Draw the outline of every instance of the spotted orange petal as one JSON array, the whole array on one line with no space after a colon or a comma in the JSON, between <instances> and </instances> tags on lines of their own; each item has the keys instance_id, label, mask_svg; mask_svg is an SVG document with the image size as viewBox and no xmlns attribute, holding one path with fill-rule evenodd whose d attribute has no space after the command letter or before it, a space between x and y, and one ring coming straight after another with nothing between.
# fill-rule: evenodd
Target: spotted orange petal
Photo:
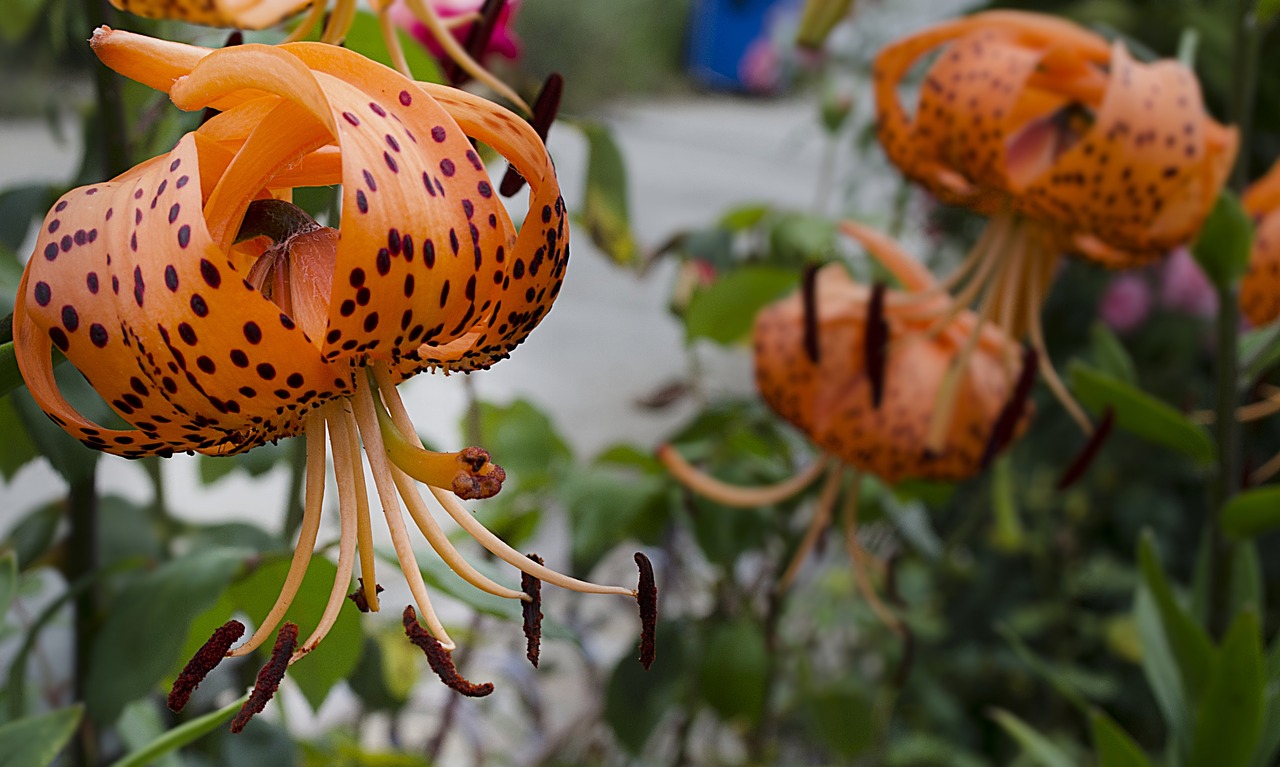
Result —
<instances>
[{"instance_id":1,"label":"spotted orange petal","mask_svg":"<svg viewBox=\"0 0 1280 767\"><path fill-rule=\"evenodd\" d=\"M170 19L196 24L244 29L262 29L276 24L311 4L312 0L110 0L116 8L145 18Z\"/></svg>"}]
</instances>

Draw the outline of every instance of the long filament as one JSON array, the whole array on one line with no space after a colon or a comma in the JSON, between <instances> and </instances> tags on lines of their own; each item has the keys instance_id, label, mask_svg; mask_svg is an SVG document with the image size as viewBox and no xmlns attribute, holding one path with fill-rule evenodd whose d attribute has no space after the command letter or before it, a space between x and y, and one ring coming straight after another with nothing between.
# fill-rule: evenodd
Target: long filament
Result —
<instances>
[{"instance_id":1,"label":"long filament","mask_svg":"<svg viewBox=\"0 0 1280 767\"><path fill-rule=\"evenodd\" d=\"M532 115L532 109L517 93L487 70L468 53L452 34L436 13L430 3L419 0L405 0L410 9L427 28L446 54L465 71L478 81L484 84L518 107L521 112L527 116Z\"/></svg>"},{"instance_id":2,"label":"long filament","mask_svg":"<svg viewBox=\"0 0 1280 767\"><path fill-rule=\"evenodd\" d=\"M323 18L328 4L325 0L312 0L311 5L306 15L282 42L287 43L297 42L307 38Z\"/></svg>"},{"instance_id":3,"label":"long filament","mask_svg":"<svg viewBox=\"0 0 1280 767\"><path fill-rule=\"evenodd\" d=\"M813 519L807 529L803 538L791 560L778 582L777 591L782 592L789 590L802 565L812 551L821 535L830 525L834 508L845 471L842 466L836 466L829 473L819 496Z\"/></svg>"},{"instance_id":4,"label":"long filament","mask_svg":"<svg viewBox=\"0 0 1280 767\"><path fill-rule=\"evenodd\" d=\"M1072 396L1058 374L1047 351L1039 311L1032 310L1029 319L1029 338L1038 355L1038 362L1041 375L1056 397L1086 435L1091 435L1093 431L1092 422ZM1046 266L1037 259L1032 261L1029 282L1032 292L1029 298L1030 305L1039 307L1042 302L1044 289L1041 285L1042 277L1040 270Z\"/></svg>"},{"instance_id":5,"label":"long filament","mask_svg":"<svg viewBox=\"0 0 1280 767\"><path fill-rule=\"evenodd\" d=\"M389 56L395 69L408 78L413 79L413 74L408 65L396 26L390 15L391 4L389 3L378 9L377 14L379 24Z\"/></svg>"},{"instance_id":6,"label":"long filament","mask_svg":"<svg viewBox=\"0 0 1280 767\"><path fill-rule=\"evenodd\" d=\"M356 527L355 510L356 484L354 474L358 469L352 465L353 459L346 421L340 403L332 403L324 408L332 448L339 499L340 526L339 553L337 569L333 585L320 621L309 637L295 652L290 662L294 662L315 648L333 626L346 597L354 568Z\"/></svg>"},{"instance_id":7,"label":"long filament","mask_svg":"<svg viewBox=\"0 0 1280 767\"><path fill-rule=\"evenodd\" d=\"M427 486L433 495L455 522L491 553L519 570L547 583L568 589L585 593L612 594L635 597L635 590L622 587L595 584L567 576L537 563L513 548L482 525L452 492L433 486ZM374 375L384 402L396 426L405 435L417 434L412 422L387 369L383 364L374 367Z\"/></svg>"},{"instance_id":8,"label":"long filament","mask_svg":"<svg viewBox=\"0 0 1280 767\"><path fill-rule=\"evenodd\" d=\"M245 643L228 653L228 657L239 657L255 651L270 636L293 602L307 571L316 543L321 515L326 476L325 419L321 411L307 417L305 425L306 454L306 471L303 518L293 556L282 588L274 604L251 637Z\"/></svg>"},{"instance_id":9,"label":"long filament","mask_svg":"<svg viewBox=\"0 0 1280 767\"><path fill-rule=\"evenodd\" d=\"M871 582L868 570L867 555L857 539L857 517L861 491L861 475L855 472L854 481L846 497L842 512L842 520L845 530L845 543L852 562L855 579L859 591L867 601L869 607L886 626L900 636L904 636L905 632L900 620L895 614L884 605Z\"/></svg>"},{"instance_id":10,"label":"long filament","mask_svg":"<svg viewBox=\"0 0 1280 767\"><path fill-rule=\"evenodd\" d=\"M379 428L368 377L358 374L354 399L356 423L366 446L366 452L397 557L416 603L421 610L427 627L445 649L452 650L455 646L445 630L434 610L414 554L401 512L397 493Z\"/></svg>"},{"instance_id":11,"label":"long filament","mask_svg":"<svg viewBox=\"0 0 1280 767\"><path fill-rule=\"evenodd\" d=\"M830 458L824 455L790 478L771 485L752 487L741 487L726 483L702 472L688 462L671 445L661 445L655 455L674 477L693 492L723 505L739 508L752 508L774 504L787 500L805 489L830 465Z\"/></svg>"}]
</instances>

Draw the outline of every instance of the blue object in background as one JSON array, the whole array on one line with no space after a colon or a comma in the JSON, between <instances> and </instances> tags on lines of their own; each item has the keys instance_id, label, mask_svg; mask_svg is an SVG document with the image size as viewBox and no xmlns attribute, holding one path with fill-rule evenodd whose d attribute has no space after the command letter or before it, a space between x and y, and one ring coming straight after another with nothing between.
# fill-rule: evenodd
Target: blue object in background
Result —
<instances>
[{"instance_id":1,"label":"blue object in background","mask_svg":"<svg viewBox=\"0 0 1280 767\"><path fill-rule=\"evenodd\" d=\"M748 89L741 76L740 65L749 46L765 33L766 20L769 10L779 4L779 0L694 0L691 14L688 67L690 74L699 85L719 90L743 91Z\"/></svg>"}]
</instances>

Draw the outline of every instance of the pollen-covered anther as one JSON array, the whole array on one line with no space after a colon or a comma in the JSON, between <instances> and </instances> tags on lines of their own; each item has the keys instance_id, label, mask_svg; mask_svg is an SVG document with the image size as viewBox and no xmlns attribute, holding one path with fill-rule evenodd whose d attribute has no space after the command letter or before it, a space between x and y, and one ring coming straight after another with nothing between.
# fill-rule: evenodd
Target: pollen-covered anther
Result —
<instances>
[{"instance_id":1,"label":"pollen-covered anther","mask_svg":"<svg viewBox=\"0 0 1280 767\"><path fill-rule=\"evenodd\" d=\"M864 363L867 371L873 407L878 409L883 399L885 372L888 348L889 329L885 317L884 299L887 286L882 282L877 282L873 287L868 305L867 318L864 333Z\"/></svg>"},{"instance_id":2,"label":"pollen-covered anther","mask_svg":"<svg viewBox=\"0 0 1280 767\"><path fill-rule=\"evenodd\" d=\"M244 624L236 620L230 620L218 628L187 663L176 679L167 700L168 707L175 712L181 712L187 704L193 692L204 679L226 656L227 651L245 632Z\"/></svg>"},{"instance_id":3,"label":"pollen-covered anther","mask_svg":"<svg viewBox=\"0 0 1280 767\"><path fill-rule=\"evenodd\" d=\"M252 718L263 710L274 695L283 679L298 642L298 626L291 622L285 622L279 632L269 660L260 670L256 678L254 688L250 696L232 721L229 729L234 733L240 733Z\"/></svg>"},{"instance_id":4,"label":"pollen-covered anther","mask_svg":"<svg viewBox=\"0 0 1280 767\"><path fill-rule=\"evenodd\" d=\"M363 613L367 613L371 611L364 584L363 578L359 578L359 588L346 596L356 605L359 611ZM383 592L384 588L379 584L375 584L375 593L379 594Z\"/></svg>"},{"instance_id":5,"label":"pollen-covered anther","mask_svg":"<svg viewBox=\"0 0 1280 767\"><path fill-rule=\"evenodd\" d=\"M455 667L450 652L443 647L440 642L423 628L418 622L416 611L412 606L406 606L403 615L403 625L410 641L424 651L429 665L445 685L463 695L470 697L483 697L493 693L494 687L492 683L475 684L462 677Z\"/></svg>"},{"instance_id":6,"label":"pollen-covered anther","mask_svg":"<svg viewBox=\"0 0 1280 767\"><path fill-rule=\"evenodd\" d=\"M1085 445L1060 478L1056 486L1057 490L1063 490L1069 487L1082 477L1097 455L1110 433L1114 425L1115 413L1113 409L1108 407L1094 429Z\"/></svg>"},{"instance_id":7,"label":"pollen-covered anther","mask_svg":"<svg viewBox=\"0 0 1280 767\"><path fill-rule=\"evenodd\" d=\"M656 659L656 633L658 614L658 592L652 563L646 555L637 551L633 557L639 569L639 579L636 595L641 623L641 631L639 661L647 671Z\"/></svg>"},{"instance_id":8,"label":"pollen-covered anther","mask_svg":"<svg viewBox=\"0 0 1280 767\"><path fill-rule=\"evenodd\" d=\"M521 573L521 590L530 598L522 603L523 619L523 628L527 644L526 656L535 668L539 665L541 633L541 624L543 617L541 610L541 581L528 573ZM540 565L544 564L543 558L533 553L527 555L530 560Z\"/></svg>"},{"instance_id":9,"label":"pollen-covered anther","mask_svg":"<svg viewBox=\"0 0 1280 767\"><path fill-rule=\"evenodd\" d=\"M531 125L545 144L550 127L558 113L564 86L563 76L558 73L552 73L547 78L534 103ZM513 164L508 169L499 187L500 194L505 197L511 197L523 187L525 181L519 170Z\"/></svg>"}]
</instances>

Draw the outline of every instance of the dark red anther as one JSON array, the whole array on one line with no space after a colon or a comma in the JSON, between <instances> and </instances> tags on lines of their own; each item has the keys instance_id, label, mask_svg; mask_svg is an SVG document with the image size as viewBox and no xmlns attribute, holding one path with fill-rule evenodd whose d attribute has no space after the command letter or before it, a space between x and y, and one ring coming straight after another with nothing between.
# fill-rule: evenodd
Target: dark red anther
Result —
<instances>
[{"instance_id":1,"label":"dark red anther","mask_svg":"<svg viewBox=\"0 0 1280 767\"><path fill-rule=\"evenodd\" d=\"M545 143L549 130L557 115L563 93L564 81L560 73L553 73L548 76L534 102L531 124L537 134ZM524 179L514 166L510 165L498 189L503 196L510 197L519 191L524 186Z\"/></svg>"},{"instance_id":2,"label":"dark red anther","mask_svg":"<svg viewBox=\"0 0 1280 767\"><path fill-rule=\"evenodd\" d=\"M249 698L243 705L229 726L232 733L240 733L252 718L263 710L281 684L298 641L298 625L287 621L280 629L269 660L260 670L256 678L254 688Z\"/></svg>"},{"instance_id":3,"label":"dark red anther","mask_svg":"<svg viewBox=\"0 0 1280 767\"><path fill-rule=\"evenodd\" d=\"M403 624L407 635L413 644L423 650L432 669L446 686L465 696L472 697L485 697L494 691L493 683L475 684L465 679L457 670L452 660L450 652L443 647L438 640L425 630L418 622L416 612L412 606L406 606L403 615Z\"/></svg>"},{"instance_id":4,"label":"dark red anther","mask_svg":"<svg viewBox=\"0 0 1280 767\"><path fill-rule=\"evenodd\" d=\"M658 593L652 563L644 553L638 552L633 557L639 569L639 580L636 594L641 621L640 662L647 671L656 658L656 630L658 615Z\"/></svg>"},{"instance_id":5,"label":"dark red anther","mask_svg":"<svg viewBox=\"0 0 1280 767\"><path fill-rule=\"evenodd\" d=\"M1023 353L1022 369L1013 391L998 417L983 452L981 466L985 469L999 452L1007 446L1024 414L1037 375L1038 365L1038 354L1033 347L1025 347Z\"/></svg>"},{"instance_id":6,"label":"dark red anther","mask_svg":"<svg viewBox=\"0 0 1280 767\"><path fill-rule=\"evenodd\" d=\"M359 580L359 588L346 596L356 605L359 611L363 613L370 613L370 607L366 596L362 577ZM375 594L381 594L385 589L379 584L375 584Z\"/></svg>"},{"instance_id":7,"label":"dark red anther","mask_svg":"<svg viewBox=\"0 0 1280 767\"><path fill-rule=\"evenodd\" d=\"M1063 490L1069 487L1081 478L1091 464L1114 426L1114 410L1109 406L1104 412L1100 420L1096 425L1092 434L1082 450L1069 466L1057 483L1057 490Z\"/></svg>"},{"instance_id":8,"label":"dark red anther","mask_svg":"<svg viewBox=\"0 0 1280 767\"><path fill-rule=\"evenodd\" d=\"M474 60L481 61L496 29L501 12L506 4L506 0L487 0L478 11L480 18L472 24L463 43L463 47ZM450 59L443 63L442 72L453 87L461 86L471 79L471 75L456 62Z\"/></svg>"},{"instance_id":9,"label":"dark red anther","mask_svg":"<svg viewBox=\"0 0 1280 767\"><path fill-rule=\"evenodd\" d=\"M818 267L815 263L806 266L803 272L801 289L803 312L803 346L807 357L815 366L820 362L820 348L817 312L816 279Z\"/></svg>"},{"instance_id":10,"label":"dark red anther","mask_svg":"<svg viewBox=\"0 0 1280 767\"><path fill-rule=\"evenodd\" d=\"M188 703L191 695L208 674L221 662L230 648L245 633L245 625L238 621L232 619L218 628L187 663L176 679L167 700L168 707L175 712L180 712Z\"/></svg>"},{"instance_id":11,"label":"dark red anther","mask_svg":"<svg viewBox=\"0 0 1280 767\"><path fill-rule=\"evenodd\" d=\"M538 667L540 654L541 626L543 615L541 611L541 581L526 573L522 573L521 580L521 587L523 592L530 597L529 601L522 603L523 619L523 628L527 643L527 658L535 668ZM528 558L540 565L544 564L542 558L535 554L527 554Z\"/></svg>"},{"instance_id":12,"label":"dark red anther","mask_svg":"<svg viewBox=\"0 0 1280 767\"><path fill-rule=\"evenodd\" d=\"M889 331L884 312L884 305L886 286L883 282L876 282L873 286L868 305L868 312L864 332L864 364L868 377L873 407L877 409L882 402L886 369Z\"/></svg>"}]
</instances>

